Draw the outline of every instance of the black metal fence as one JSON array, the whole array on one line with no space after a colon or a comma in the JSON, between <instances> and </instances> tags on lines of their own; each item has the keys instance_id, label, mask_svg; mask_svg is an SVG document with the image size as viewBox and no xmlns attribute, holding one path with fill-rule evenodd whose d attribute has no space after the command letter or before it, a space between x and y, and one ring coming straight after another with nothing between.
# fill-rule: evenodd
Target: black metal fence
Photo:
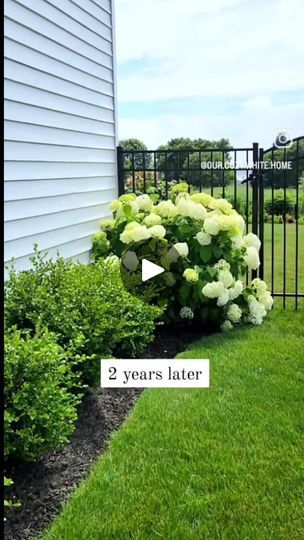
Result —
<instances>
[{"instance_id":1,"label":"black metal fence","mask_svg":"<svg viewBox=\"0 0 304 540\"><path fill-rule=\"evenodd\" d=\"M221 147L193 149L189 148L160 150L128 151L118 146L117 154L119 195L127 192L142 193L156 193L162 198L167 198L171 186L179 182L188 182L190 192L205 191L216 197L226 197L244 217L247 232L251 231L258 235L262 243L260 253L261 264L258 271L252 274L267 281L275 298L281 298L283 309L291 303L297 310L301 302L304 306L304 136L291 141L285 142L284 148L275 146L265 150L255 143L250 147L241 148Z\"/></svg>"}]
</instances>

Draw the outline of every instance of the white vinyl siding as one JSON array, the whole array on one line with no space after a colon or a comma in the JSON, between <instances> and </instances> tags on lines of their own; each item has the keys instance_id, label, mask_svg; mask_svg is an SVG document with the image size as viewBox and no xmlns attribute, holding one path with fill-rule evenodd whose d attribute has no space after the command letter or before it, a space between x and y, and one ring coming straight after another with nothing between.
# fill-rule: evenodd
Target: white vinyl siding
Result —
<instances>
[{"instance_id":1,"label":"white vinyl siding","mask_svg":"<svg viewBox=\"0 0 304 540\"><path fill-rule=\"evenodd\" d=\"M5 122L5 264L15 257L17 269L29 268L34 243L54 257L58 251L66 258L75 258L83 262L88 262L92 236L99 227L101 220L109 215L108 204L117 195L114 66L112 1L108 0L11 0L5 0L4 46L5 54L4 114Z\"/></svg>"}]
</instances>

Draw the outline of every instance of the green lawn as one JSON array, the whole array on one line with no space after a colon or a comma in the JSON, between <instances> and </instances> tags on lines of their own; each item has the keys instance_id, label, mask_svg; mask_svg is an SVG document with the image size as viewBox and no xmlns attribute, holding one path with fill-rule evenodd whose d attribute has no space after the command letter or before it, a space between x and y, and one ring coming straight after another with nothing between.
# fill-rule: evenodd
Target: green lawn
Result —
<instances>
[{"instance_id":1,"label":"green lawn","mask_svg":"<svg viewBox=\"0 0 304 540\"><path fill-rule=\"evenodd\" d=\"M303 312L291 314L273 311L263 326L237 330L233 332L204 338L181 356L185 358L209 358L211 367L211 388L180 390L153 389L144 392L123 426L112 438L108 451L95 465L88 479L83 482L43 540L156 540L160 539L169 540L302 540L304 536L303 435L304 417L304 327Z\"/></svg>"}]
</instances>

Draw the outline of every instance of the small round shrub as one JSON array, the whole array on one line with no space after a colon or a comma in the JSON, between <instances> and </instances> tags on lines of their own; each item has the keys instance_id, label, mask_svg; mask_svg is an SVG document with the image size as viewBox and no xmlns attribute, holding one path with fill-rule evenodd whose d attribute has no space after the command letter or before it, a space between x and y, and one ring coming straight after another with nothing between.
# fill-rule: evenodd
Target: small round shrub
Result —
<instances>
[{"instance_id":1,"label":"small round shrub","mask_svg":"<svg viewBox=\"0 0 304 540\"><path fill-rule=\"evenodd\" d=\"M260 324L273 302L265 283L257 279L247 288L243 283L243 277L247 270L255 270L260 266L259 255L260 242L255 234L244 234L244 220L226 199L216 199L205 193L189 194L187 184L173 186L170 195L171 199L154 204L148 194L138 196L131 194L124 195L110 204L114 219L110 228L102 227L109 247L104 255L114 253L121 258L122 271L126 276L125 282L130 290L165 308L165 320L174 324L197 323L221 325L224 330L242 322L247 323ZM141 281L140 262L144 258L162 266L166 271L144 285ZM98 246L93 244L93 252L98 253Z\"/></svg>"},{"instance_id":2,"label":"small round shrub","mask_svg":"<svg viewBox=\"0 0 304 540\"><path fill-rule=\"evenodd\" d=\"M4 423L5 437L4 454L6 459L12 457L28 461L33 460L47 451L67 442L74 429L77 416L76 407L81 397L79 390L80 385L72 370L73 363L67 354L57 343L54 335L46 331L41 334L31 336L27 333L11 328L5 332L4 367L5 384L4 391Z\"/></svg>"},{"instance_id":3,"label":"small round shrub","mask_svg":"<svg viewBox=\"0 0 304 540\"><path fill-rule=\"evenodd\" d=\"M26 328L34 332L36 327L45 327L56 334L58 343L76 357L86 361L80 361L79 366L85 383L94 384L98 383L100 358L112 356L114 353L129 356L134 356L142 352L152 339L156 320L161 313L160 309L146 304L126 291L122 283L117 258L106 261L100 259L96 264L86 265L64 260L60 256L55 260L48 260L37 251L36 255L32 259L33 269L21 272L10 271L10 278L5 285L5 320L7 328L15 324L20 330Z\"/></svg>"},{"instance_id":4,"label":"small round shrub","mask_svg":"<svg viewBox=\"0 0 304 540\"><path fill-rule=\"evenodd\" d=\"M265 202L265 210L267 214L281 216L285 213L286 214L294 214L294 202L288 194L286 194L286 198L284 198L284 193L282 192L277 193L279 194L275 194L273 201L270 199Z\"/></svg>"}]
</instances>

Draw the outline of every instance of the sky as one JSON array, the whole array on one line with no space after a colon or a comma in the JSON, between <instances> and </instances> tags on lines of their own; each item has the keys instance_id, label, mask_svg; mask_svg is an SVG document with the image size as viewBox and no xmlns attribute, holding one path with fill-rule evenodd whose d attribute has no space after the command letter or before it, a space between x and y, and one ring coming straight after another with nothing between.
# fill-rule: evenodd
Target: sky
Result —
<instances>
[{"instance_id":1,"label":"sky","mask_svg":"<svg viewBox=\"0 0 304 540\"><path fill-rule=\"evenodd\" d=\"M149 149L153 149L175 137L203 138L213 140L228 138L233 146L247 146L256 141L266 148L272 145L277 131L289 130L294 137L304 135L304 0L115 0L118 116L118 139L133 137L142 139Z\"/></svg>"}]
</instances>

